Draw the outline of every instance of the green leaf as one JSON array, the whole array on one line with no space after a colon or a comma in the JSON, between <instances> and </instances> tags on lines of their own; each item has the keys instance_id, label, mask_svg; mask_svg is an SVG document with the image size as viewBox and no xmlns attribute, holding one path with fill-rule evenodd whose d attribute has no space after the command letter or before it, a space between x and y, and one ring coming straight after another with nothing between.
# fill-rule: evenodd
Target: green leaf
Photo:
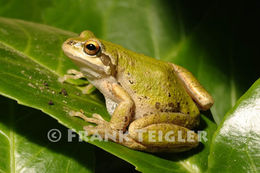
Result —
<instances>
[{"instance_id":1,"label":"green leaf","mask_svg":"<svg viewBox=\"0 0 260 173\"><path fill-rule=\"evenodd\" d=\"M77 131L82 131L83 127L86 123L82 120L69 116L67 111L74 110L78 110L82 109L88 115L94 113L98 113L109 119L104 103L97 97L97 93L90 95L84 95L78 96L79 90L71 85L58 83L59 73L66 71L65 68L73 68L73 66L68 58L63 57L60 51L61 40L73 35L73 34L43 25L36 24L15 20L0 18L1 27L0 42L0 93L8 97L16 100L21 104L39 109L55 118L62 124ZM180 158L175 155L159 156L129 149L120 145L110 142L88 141L135 165L138 170L145 172L156 172L160 171L169 172L200 172L206 169L207 157L209 149L209 143L205 142L201 147L196 149L196 151L179 154ZM203 117L201 129L208 131L209 139L215 129L215 124L211 122L208 118ZM68 92L68 97L59 93L63 88ZM54 105L47 104L52 101Z\"/></svg>"},{"instance_id":2,"label":"green leaf","mask_svg":"<svg viewBox=\"0 0 260 173\"><path fill-rule=\"evenodd\" d=\"M209 168L210 172L219 172L220 169L222 173L223 172L260 172L260 130L259 126L260 122L260 79L258 79L246 93L238 100L236 104L225 116L223 121L218 128L214 136L210 151L209 162Z\"/></svg>"},{"instance_id":3,"label":"green leaf","mask_svg":"<svg viewBox=\"0 0 260 173\"><path fill-rule=\"evenodd\" d=\"M74 172L87 173L94 172L94 157L93 148L89 144L74 142L66 143L66 136L62 136L61 140L55 143L49 141L47 137L48 131L55 129L59 130L62 134L66 134L67 129L59 125L52 119L48 117L41 112L24 106L17 106L15 102L1 96L0 99L1 110L0 115L0 173L15 172L48 172L53 173Z\"/></svg>"}]
</instances>

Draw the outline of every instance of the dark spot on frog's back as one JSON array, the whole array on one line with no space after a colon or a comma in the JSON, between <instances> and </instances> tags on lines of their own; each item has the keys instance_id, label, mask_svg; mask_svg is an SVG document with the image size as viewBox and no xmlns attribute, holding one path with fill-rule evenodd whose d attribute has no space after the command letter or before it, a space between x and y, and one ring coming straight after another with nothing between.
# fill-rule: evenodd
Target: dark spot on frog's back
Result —
<instances>
[{"instance_id":1,"label":"dark spot on frog's back","mask_svg":"<svg viewBox=\"0 0 260 173\"><path fill-rule=\"evenodd\" d=\"M177 106L178 110L180 107L180 103L178 101Z\"/></svg>"},{"instance_id":2,"label":"dark spot on frog's back","mask_svg":"<svg viewBox=\"0 0 260 173\"><path fill-rule=\"evenodd\" d=\"M160 103L158 102L155 103L155 108L158 109L160 108Z\"/></svg>"},{"instance_id":3,"label":"dark spot on frog's back","mask_svg":"<svg viewBox=\"0 0 260 173\"><path fill-rule=\"evenodd\" d=\"M168 102L168 106L172 108L174 107L174 105L171 101L169 104Z\"/></svg>"},{"instance_id":4,"label":"dark spot on frog's back","mask_svg":"<svg viewBox=\"0 0 260 173\"><path fill-rule=\"evenodd\" d=\"M131 84L133 84L135 83L131 80L129 80L130 85Z\"/></svg>"},{"instance_id":5,"label":"dark spot on frog's back","mask_svg":"<svg viewBox=\"0 0 260 173\"><path fill-rule=\"evenodd\" d=\"M148 116L148 114L146 113L142 115L144 116L142 117Z\"/></svg>"}]
</instances>

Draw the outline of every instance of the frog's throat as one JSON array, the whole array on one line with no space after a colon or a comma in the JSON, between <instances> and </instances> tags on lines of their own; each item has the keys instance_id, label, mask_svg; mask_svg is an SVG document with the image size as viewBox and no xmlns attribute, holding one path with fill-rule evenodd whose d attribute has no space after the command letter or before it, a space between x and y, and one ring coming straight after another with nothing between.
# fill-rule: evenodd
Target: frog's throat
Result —
<instances>
[{"instance_id":1,"label":"frog's throat","mask_svg":"<svg viewBox=\"0 0 260 173\"><path fill-rule=\"evenodd\" d=\"M99 79L103 77L104 76L106 76L105 69L102 68L96 65L90 63L81 59L76 57L69 53L66 53L67 56L73 61L76 66L80 68L80 70L87 78L94 79Z\"/></svg>"}]
</instances>

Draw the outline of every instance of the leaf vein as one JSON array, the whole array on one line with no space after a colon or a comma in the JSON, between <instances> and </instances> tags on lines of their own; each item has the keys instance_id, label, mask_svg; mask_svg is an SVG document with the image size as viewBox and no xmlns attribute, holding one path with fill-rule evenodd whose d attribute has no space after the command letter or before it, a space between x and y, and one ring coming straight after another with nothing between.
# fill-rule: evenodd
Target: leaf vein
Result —
<instances>
[{"instance_id":1,"label":"leaf vein","mask_svg":"<svg viewBox=\"0 0 260 173\"><path fill-rule=\"evenodd\" d=\"M24 51L25 55L27 52L28 54L31 48L31 37L30 33L27 32L22 26L17 23L19 22L16 22L12 21L12 23L16 25L20 30L24 32L27 37L28 38L27 43L25 47Z\"/></svg>"},{"instance_id":2,"label":"leaf vein","mask_svg":"<svg viewBox=\"0 0 260 173\"><path fill-rule=\"evenodd\" d=\"M71 160L69 158L66 169L66 173L70 172L69 171L69 168L71 164Z\"/></svg>"},{"instance_id":3,"label":"leaf vein","mask_svg":"<svg viewBox=\"0 0 260 173\"><path fill-rule=\"evenodd\" d=\"M1 134L6 138L7 138L10 143L10 138L2 131L0 129L0 134Z\"/></svg>"}]
</instances>

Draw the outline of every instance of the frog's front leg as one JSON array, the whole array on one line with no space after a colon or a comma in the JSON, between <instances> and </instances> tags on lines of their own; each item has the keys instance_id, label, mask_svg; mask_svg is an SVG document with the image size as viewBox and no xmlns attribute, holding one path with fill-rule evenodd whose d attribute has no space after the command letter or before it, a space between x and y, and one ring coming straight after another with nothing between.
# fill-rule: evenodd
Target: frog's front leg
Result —
<instances>
[{"instance_id":1,"label":"frog's front leg","mask_svg":"<svg viewBox=\"0 0 260 173\"><path fill-rule=\"evenodd\" d=\"M134 112L135 106L133 101L129 95L120 85L116 83L112 83L111 86L112 88L111 99L118 103L118 104L115 110L112 115L110 122L110 124L113 129L125 131L131 120Z\"/></svg>"},{"instance_id":2,"label":"frog's front leg","mask_svg":"<svg viewBox=\"0 0 260 173\"><path fill-rule=\"evenodd\" d=\"M100 87L99 89L104 95L118 104L112 115L110 122L105 122L107 121L103 120L101 116L94 115L92 118L85 117L82 113L78 112L75 112L70 115L75 116L76 116L80 117L86 121L89 122L97 124L97 126L96 127L92 127L92 132L96 129L100 131L104 131L112 129L115 130L124 132L129 124L131 120L134 110L134 103L131 98L128 94L129 93L125 92L123 88L113 80L112 81L106 80L102 80L100 81L96 81L94 82L99 82L98 86Z\"/></svg>"},{"instance_id":3,"label":"frog's front leg","mask_svg":"<svg viewBox=\"0 0 260 173\"><path fill-rule=\"evenodd\" d=\"M127 134L123 134L126 130L126 129L130 122L133 114L134 112L134 103L128 93L124 91L124 90L120 85L115 82L107 82L110 80L103 80L99 85L100 87L101 85L100 90L104 95L106 97L114 101L118 104L112 115L110 122L105 121L101 116L97 114L92 114L94 115L90 118L91 117L87 117L81 112L71 112L70 115L79 117L83 119L87 122L97 124L97 126L93 126L89 125L84 127L84 130L86 130L88 135L98 134L99 135L104 139L107 134L115 134L116 136L115 142L119 143L130 148L136 149L139 150L146 150L146 146L145 146L134 140ZM125 135L125 139L121 140L119 138L120 135Z\"/></svg>"},{"instance_id":4,"label":"frog's front leg","mask_svg":"<svg viewBox=\"0 0 260 173\"><path fill-rule=\"evenodd\" d=\"M64 82L68 80L69 79L74 79L74 80L78 79L83 78L85 77L83 73L74 69L70 69L66 72L68 73L64 75L65 76L59 78L59 81L63 83Z\"/></svg>"},{"instance_id":5,"label":"frog's front leg","mask_svg":"<svg viewBox=\"0 0 260 173\"><path fill-rule=\"evenodd\" d=\"M116 81L113 77L109 77L109 79L97 81L92 82L98 86L100 87L98 88L106 98L108 98L118 104L114 111L112 115L111 119L109 123L111 128L115 130L118 130L125 131L130 122L133 115L135 106L133 101L129 95Z\"/></svg>"}]
</instances>

